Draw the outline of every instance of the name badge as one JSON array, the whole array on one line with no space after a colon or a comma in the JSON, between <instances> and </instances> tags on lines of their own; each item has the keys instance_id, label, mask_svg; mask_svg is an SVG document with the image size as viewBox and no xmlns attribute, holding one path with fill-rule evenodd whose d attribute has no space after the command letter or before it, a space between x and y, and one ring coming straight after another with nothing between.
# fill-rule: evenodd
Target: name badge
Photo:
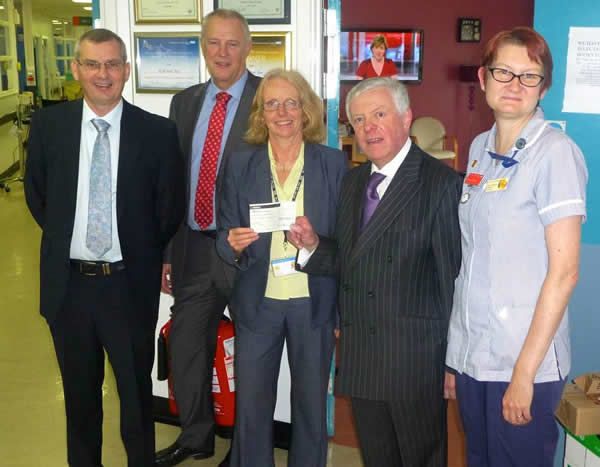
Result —
<instances>
[{"instance_id":1,"label":"name badge","mask_svg":"<svg viewBox=\"0 0 600 467\"><path fill-rule=\"evenodd\" d=\"M295 268L296 262L296 257L288 257L272 260L271 264L273 271L274 277L280 277L298 273Z\"/></svg>"},{"instance_id":2,"label":"name badge","mask_svg":"<svg viewBox=\"0 0 600 467\"><path fill-rule=\"evenodd\" d=\"M485 190L487 192L492 192L501 191L506 189L508 184L509 178L501 178L499 179L489 180L486 185Z\"/></svg>"},{"instance_id":3,"label":"name badge","mask_svg":"<svg viewBox=\"0 0 600 467\"><path fill-rule=\"evenodd\" d=\"M473 186L478 186L483 178L482 174L475 173L473 172L469 174L468 175L465 180L465 184Z\"/></svg>"}]
</instances>

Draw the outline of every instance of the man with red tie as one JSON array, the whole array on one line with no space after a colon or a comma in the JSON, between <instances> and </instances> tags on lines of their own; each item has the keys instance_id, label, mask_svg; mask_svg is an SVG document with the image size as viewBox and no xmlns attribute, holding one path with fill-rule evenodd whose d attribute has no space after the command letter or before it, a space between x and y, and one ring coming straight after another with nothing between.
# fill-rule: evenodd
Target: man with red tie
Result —
<instances>
[{"instance_id":1,"label":"man with red tie","mask_svg":"<svg viewBox=\"0 0 600 467\"><path fill-rule=\"evenodd\" d=\"M251 104L260 79L247 71L246 60L251 48L251 38L247 22L243 16L232 10L216 9L203 19L201 38L202 50L211 79L207 82L193 86L175 95L171 103L170 118L177 123L180 145L187 162L186 171L187 214L178 232L168 248L163 266L162 291L173 295L172 322L169 338L169 348L175 397L179 409L182 432L174 444L156 453L155 466L175 466L190 456L199 459L211 457L214 453L215 426L212 402L212 366L220 317L229 300L235 270L217 256L215 246L216 231L215 214L216 195L223 184L223 169L229 157L246 144L242 139L247 129Z\"/></svg>"}]
</instances>

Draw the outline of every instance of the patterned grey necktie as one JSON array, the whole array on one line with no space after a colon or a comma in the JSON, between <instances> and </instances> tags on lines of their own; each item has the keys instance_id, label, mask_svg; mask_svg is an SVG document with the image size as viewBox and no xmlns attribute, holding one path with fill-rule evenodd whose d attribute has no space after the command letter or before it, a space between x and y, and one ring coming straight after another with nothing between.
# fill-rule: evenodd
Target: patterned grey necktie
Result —
<instances>
[{"instance_id":1,"label":"patterned grey necktie","mask_svg":"<svg viewBox=\"0 0 600 467\"><path fill-rule=\"evenodd\" d=\"M102 257L112 247L112 223L111 174L110 142L107 132L111 124L101 119L93 119L92 123L98 132L93 148L90 174L88 216L86 247L98 257Z\"/></svg>"}]
</instances>

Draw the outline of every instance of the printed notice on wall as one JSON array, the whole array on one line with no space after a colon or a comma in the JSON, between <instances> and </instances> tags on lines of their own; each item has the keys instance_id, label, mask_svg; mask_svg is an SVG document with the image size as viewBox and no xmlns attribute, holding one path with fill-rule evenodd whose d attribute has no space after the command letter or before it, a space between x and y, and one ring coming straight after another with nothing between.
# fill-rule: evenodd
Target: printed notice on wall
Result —
<instances>
[{"instance_id":1,"label":"printed notice on wall","mask_svg":"<svg viewBox=\"0 0 600 467\"><path fill-rule=\"evenodd\" d=\"M600 28L589 28L571 27L569 34L565 88L563 107L563 112L592 113L600 113Z\"/></svg>"}]
</instances>

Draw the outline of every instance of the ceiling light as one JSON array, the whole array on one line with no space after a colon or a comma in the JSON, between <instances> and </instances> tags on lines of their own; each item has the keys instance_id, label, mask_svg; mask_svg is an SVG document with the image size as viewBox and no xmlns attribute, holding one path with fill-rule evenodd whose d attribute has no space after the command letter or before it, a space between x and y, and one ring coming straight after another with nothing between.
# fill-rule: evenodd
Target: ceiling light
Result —
<instances>
[{"instance_id":1,"label":"ceiling light","mask_svg":"<svg viewBox=\"0 0 600 467\"><path fill-rule=\"evenodd\" d=\"M68 21L64 21L63 24L65 24L65 25L70 23L66 22Z\"/></svg>"},{"instance_id":2,"label":"ceiling light","mask_svg":"<svg viewBox=\"0 0 600 467\"><path fill-rule=\"evenodd\" d=\"M83 7L83 9L88 11L92 11L92 7L90 6L88 7Z\"/></svg>"},{"instance_id":3,"label":"ceiling light","mask_svg":"<svg viewBox=\"0 0 600 467\"><path fill-rule=\"evenodd\" d=\"M85 3L89 4L93 3L89 0L72 0L74 4L75 3Z\"/></svg>"}]
</instances>

